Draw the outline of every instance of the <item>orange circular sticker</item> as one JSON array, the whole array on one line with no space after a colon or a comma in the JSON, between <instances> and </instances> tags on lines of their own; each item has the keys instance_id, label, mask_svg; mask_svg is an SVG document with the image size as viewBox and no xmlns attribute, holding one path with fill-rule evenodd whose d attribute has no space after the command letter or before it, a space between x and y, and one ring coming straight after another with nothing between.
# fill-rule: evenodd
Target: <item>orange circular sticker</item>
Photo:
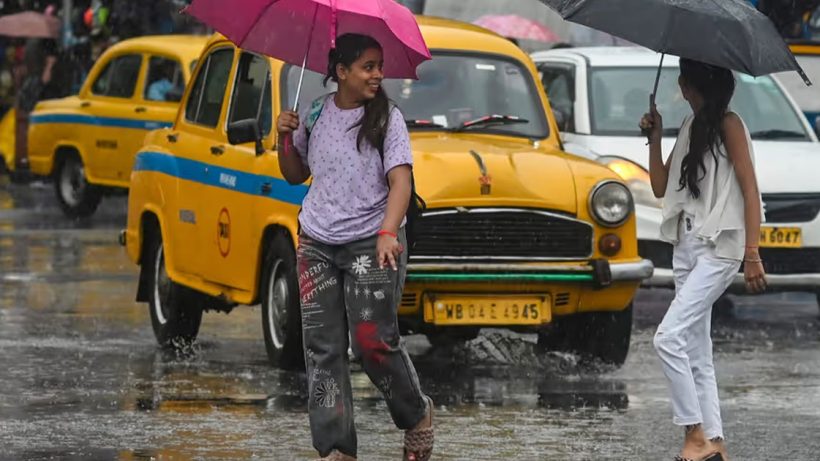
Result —
<instances>
[{"instance_id":1,"label":"orange circular sticker","mask_svg":"<svg viewBox=\"0 0 820 461\"><path fill-rule=\"evenodd\" d=\"M222 257L226 257L229 255L231 247L231 238L230 234L231 230L231 221L228 209L223 207L219 215L217 225L217 242L219 251Z\"/></svg>"}]
</instances>

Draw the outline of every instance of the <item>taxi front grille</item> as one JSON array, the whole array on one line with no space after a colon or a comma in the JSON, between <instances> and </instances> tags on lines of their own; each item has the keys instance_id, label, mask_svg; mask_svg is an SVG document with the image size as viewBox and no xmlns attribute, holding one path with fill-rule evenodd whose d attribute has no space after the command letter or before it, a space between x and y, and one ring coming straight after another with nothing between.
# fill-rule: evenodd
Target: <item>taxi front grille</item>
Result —
<instances>
[{"instance_id":1,"label":"taxi front grille","mask_svg":"<svg viewBox=\"0 0 820 461\"><path fill-rule=\"evenodd\" d=\"M417 221L415 245L410 256L415 260L469 260L473 261L516 260L573 260L590 258L592 251L593 229L591 225L564 215L534 210L490 209L463 209L428 212Z\"/></svg>"}]
</instances>

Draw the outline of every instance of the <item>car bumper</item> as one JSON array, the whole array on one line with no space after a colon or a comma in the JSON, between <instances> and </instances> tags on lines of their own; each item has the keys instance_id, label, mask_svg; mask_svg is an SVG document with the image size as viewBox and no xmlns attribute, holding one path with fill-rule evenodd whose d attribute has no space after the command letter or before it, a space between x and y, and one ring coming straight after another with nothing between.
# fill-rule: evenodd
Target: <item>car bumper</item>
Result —
<instances>
[{"instance_id":1,"label":"car bumper","mask_svg":"<svg viewBox=\"0 0 820 461\"><path fill-rule=\"evenodd\" d=\"M811 273L807 274L766 274L769 291L817 291L820 287L820 273ZM652 277L643 281L642 286L653 288L674 288L674 280L671 269L661 268L656 268ZM745 291L745 282L743 273L737 273L729 288L731 292L741 293Z\"/></svg>"},{"instance_id":2,"label":"car bumper","mask_svg":"<svg viewBox=\"0 0 820 461\"><path fill-rule=\"evenodd\" d=\"M588 282L600 286L606 286L613 282L641 282L653 276L653 266L651 260L643 259L638 261L628 262L610 262L606 260L595 260L588 264L544 265L498 264L469 264L411 263L408 267L407 280L411 282L551 282Z\"/></svg>"}]
</instances>

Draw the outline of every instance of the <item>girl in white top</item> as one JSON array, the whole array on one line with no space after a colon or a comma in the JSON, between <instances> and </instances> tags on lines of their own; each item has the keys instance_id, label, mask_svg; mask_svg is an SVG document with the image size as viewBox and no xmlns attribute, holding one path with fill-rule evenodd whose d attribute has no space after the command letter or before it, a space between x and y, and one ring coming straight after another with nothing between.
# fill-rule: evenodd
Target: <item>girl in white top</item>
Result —
<instances>
[{"instance_id":1,"label":"girl in white top","mask_svg":"<svg viewBox=\"0 0 820 461\"><path fill-rule=\"evenodd\" d=\"M766 289L765 275L758 249L762 207L754 169L753 152L748 130L739 116L727 109L735 88L734 76L729 70L681 58L679 85L694 114L684 121L674 150L665 164L662 158L661 145L663 121L654 104L639 124L649 138L651 183L654 194L664 200L661 237L674 245L673 271L676 289L675 297L657 331L654 343L669 382L675 425L685 426L685 440L678 459L719 461L727 459L712 356L711 329L711 307L732 282L742 262L747 289L752 292L760 292Z\"/></svg>"}]
</instances>

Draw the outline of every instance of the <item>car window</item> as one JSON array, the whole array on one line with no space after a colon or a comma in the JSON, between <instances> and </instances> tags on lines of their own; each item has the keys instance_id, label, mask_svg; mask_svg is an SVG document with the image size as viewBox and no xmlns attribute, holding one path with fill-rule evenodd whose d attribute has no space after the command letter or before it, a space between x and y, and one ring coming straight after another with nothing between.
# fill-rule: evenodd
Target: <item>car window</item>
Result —
<instances>
[{"instance_id":1,"label":"car window","mask_svg":"<svg viewBox=\"0 0 820 461\"><path fill-rule=\"evenodd\" d=\"M247 119L256 119L260 121L260 125L263 135L269 134L272 126L272 113L270 71L268 60L260 56L244 52L240 58L234 86L229 117L229 123Z\"/></svg>"},{"instance_id":2,"label":"car window","mask_svg":"<svg viewBox=\"0 0 820 461\"><path fill-rule=\"evenodd\" d=\"M548 95L550 103L552 108L560 112L564 118L564 126L562 130L570 133L574 132L575 73L575 67L571 65L553 64L544 64L539 69L543 86Z\"/></svg>"},{"instance_id":3,"label":"car window","mask_svg":"<svg viewBox=\"0 0 820 461\"><path fill-rule=\"evenodd\" d=\"M124 98L132 98L138 78L142 60L141 55L124 55L113 59L106 65L93 84L91 90L93 94L104 96Z\"/></svg>"},{"instance_id":4,"label":"car window","mask_svg":"<svg viewBox=\"0 0 820 461\"><path fill-rule=\"evenodd\" d=\"M471 130L471 132L490 132L536 138L549 137L549 129L535 82L528 70L516 61L503 59L495 55L437 53L432 60L425 62L418 67L419 80L403 79L384 80L383 85L388 95L402 111L406 119L430 121L448 127L455 127L464 122L490 115L512 115L527 119L528 123L482 127ZM335 90L331 84L327 89L322 86L323 75L306 71L305 80L299 102L299 108L305 108L314 98ZM283 73L282 98L283 107L292 108L299 80L300 67L291 66ZM476 94L485 95L476 99Z\"/></svg>"},{"instance_id":5,"label":"car window","mask_svg":"<svg viewBox=\"0 0 820 461\"><path fill-rule=\"evenodd\" d=\"M648 110L649 96L657 71L656 67L610 68L601 68L592 69L590 84L590 96L592 131L595 135L626 136L640 136L639 119ZM753 77L743 74L736 74L736 90L729 107L738 113L746 124L753 138L807 141L811 139L802 122L802 115L795 110L773 79L769 76ZM667 67L662 70L656 102L659 112L664 116L664 127L670 129L668 136L675 135L673 130L680 127L684 118L691 114L691 108L682 96L678 83L679 71L677 67Z\"/></svg>"},{"instance_id":6,"label":"car window","mask_svg":"<svg viewBox=\"0 0 820 461\"><path fill-rule=\"evenodd\" d=\"M227 84L233 60L234 51L230 48L222 48L211 53L207 58L196 77L186 105L186 120L199 124L215 128L219 120Z\"/></svg>"},{"instance_id":7,"label":"car window","mask_svg":"<svg viewBox=\"0 0 820 461\"><path fill-rule=\"evenodd\" d=\"M805 112L820 112L820 92L817 91L817 85L820 85L820 55L796 55L797 60L807 75L814 84L813 86L807 86L796 72L777 73L777 77L794 99L800 108Z\"/></svg>"},{"instance_id":8,"label":"car window","mask_svg":"<svg viewBox=\"0 0 820 461\"><path fill-rule=\"evenodd\" d=\"M144 90L144 99L151 101L159 101L178 102L181 98L185 83L180 64L177 60L154 56L150 58L147 73L146 84Z\"/></svg>"}]
</instances>

